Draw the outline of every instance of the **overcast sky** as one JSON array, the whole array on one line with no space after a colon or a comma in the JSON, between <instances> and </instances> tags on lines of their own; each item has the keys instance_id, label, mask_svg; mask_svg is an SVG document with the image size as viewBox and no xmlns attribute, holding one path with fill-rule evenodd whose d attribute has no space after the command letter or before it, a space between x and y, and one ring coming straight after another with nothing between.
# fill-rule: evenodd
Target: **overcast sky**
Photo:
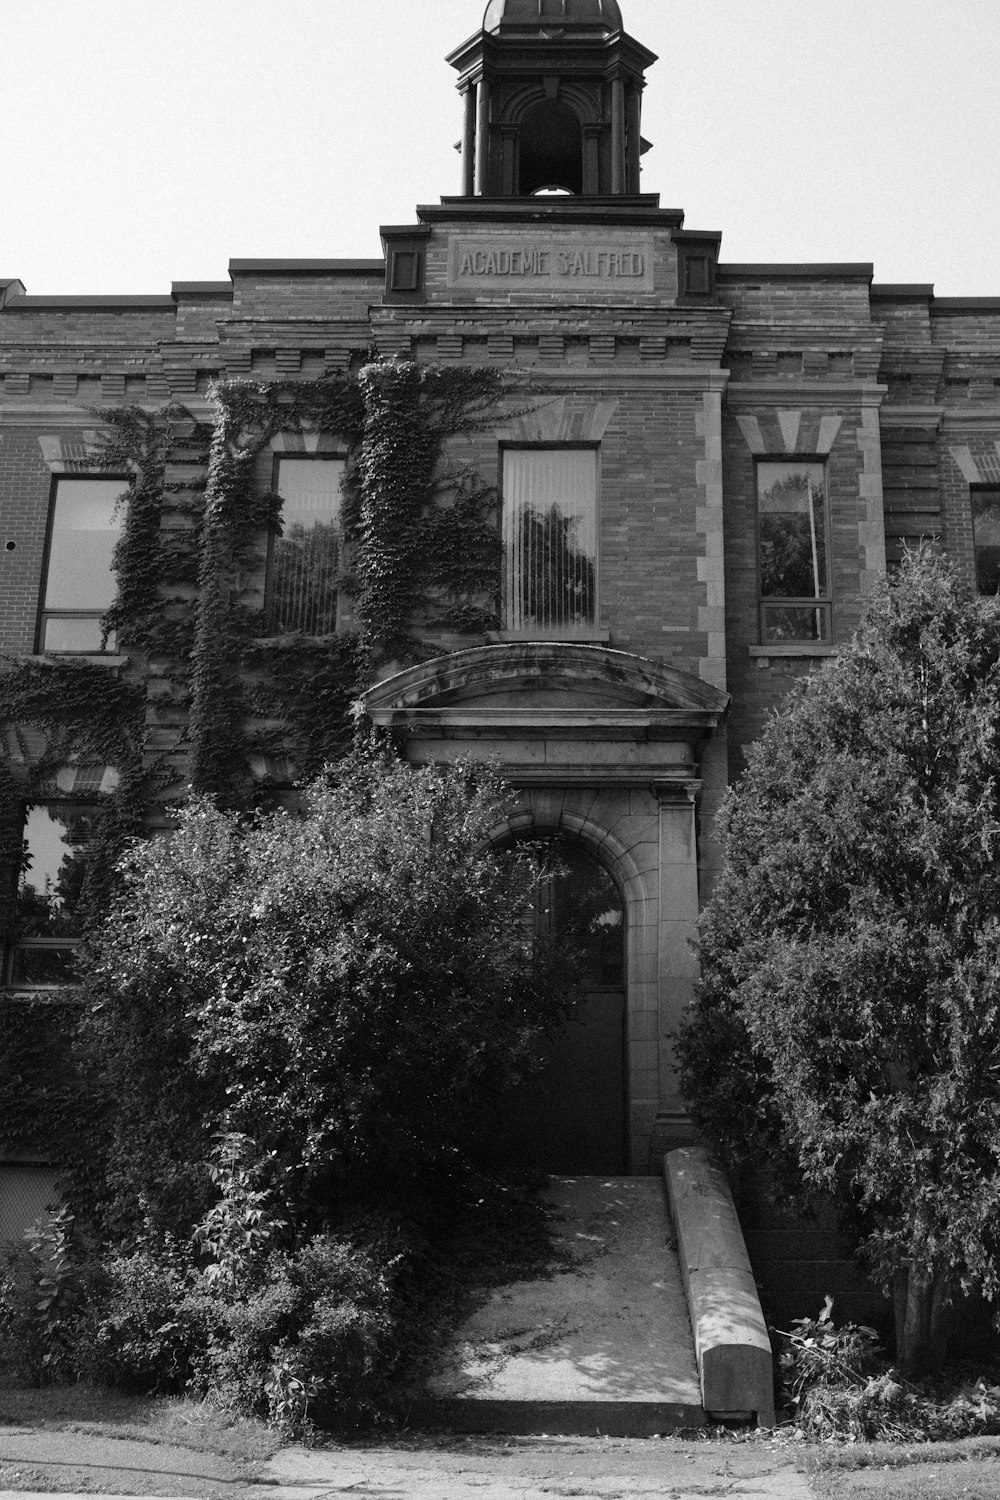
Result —
<instances>
[{"instance_id":1,"label":"overcast sky","mask_svg":"<svg viewBox=\"0 0 1000 1500\"><path fill-rule=\"evenodd\" d=\"M381 254L378 225L413 221L415 206L459 191L460 102L444 56L482 24L481 0L0 0L0 278L18 276L30 293L165 293L173 280L225 280L230 257L372 257ZM879 282L934 282L938 295L1000 294L999 106L1000 2L989 0L621 0L626 30L659 55L644 96L643 133L655 148L644 158L643 191L660 193L662 206L685 209L688 228L723 230L722 261L872 261Z\"/></svg>"}]
</instances>

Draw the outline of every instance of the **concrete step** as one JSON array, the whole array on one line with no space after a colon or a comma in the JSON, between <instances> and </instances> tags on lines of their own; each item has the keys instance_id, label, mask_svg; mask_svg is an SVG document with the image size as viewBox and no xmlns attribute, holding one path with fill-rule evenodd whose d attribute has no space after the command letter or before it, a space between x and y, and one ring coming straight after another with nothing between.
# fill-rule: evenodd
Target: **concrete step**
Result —
<instances>
[{"instance_id":1,"label":"concrete step","mask_svg":"<svg viewBox=\"0 0 1000 1500\"><path fill-rule=\"evenodd\" d=\"M553 1211L558 1261L552 1276L497 1289L461 1328L448 1362L433 1382L434 1414L458 1431L626 1436L643 1437L705 1423L689 1317L662 1180L654 1177L552 1178L545 1196Z\"/></svg>"}]
</instances>

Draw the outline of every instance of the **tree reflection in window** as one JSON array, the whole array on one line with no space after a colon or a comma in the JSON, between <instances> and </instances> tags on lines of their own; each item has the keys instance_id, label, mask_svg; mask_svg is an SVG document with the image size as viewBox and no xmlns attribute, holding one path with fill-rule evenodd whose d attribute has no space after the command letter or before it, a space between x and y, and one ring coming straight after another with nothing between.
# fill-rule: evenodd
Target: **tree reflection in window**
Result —
<instances>
[{"instance_id":1,"label":"tree reflection in window","mask_svg":"<svg viewBox=\"0 0 1000 1500\"><path fill-rule=\"evenodd\" d=\"M522 625L536 624L548 628L581 628L593 623L595 573L593 560L575 541L578 522L576 517L563 514L554 504L546 513L530 507L523 509L520 516L520 570L514 585L517 593L516 606Z\"/></svg>"},{"instance_id":2,"label":"tree reflection in window","mask_svg":"<svg viewBox=\"0 0 1000 1500\"><path fill-rule=\"evenodd\" d=\"M15 940L11 976L14 984L43 985L73 982L73 952L82 934L82 903L88 868L88 850L93 838L96 809L88 804L64 802L35 805L28 810L25 826L21 867L15 906Z\"/></svg>"},{"instance_id":3,"label":"tree reflection in window","mask_svg":"<svg viewBox=\"0 0 1000 1500\"><path fill-rule=\"evenodd\" d=\"M344 461L337 458L281 457L278 464L277 489L282 498L280 533L274 537L271 553L267 595L267 627L274 635L297 632L312 636L334 634L337 628L338 596L342 557L339 515Z\"/></svg>"},{"instance_id":4,"label":"tree reflection in window","mask_svg":"<svg viewBox=\"0 0 1000 1500\"><path fill-rule=\"evenodd\" d=\"M796 640L822 640L827 638L830 589L828 571L825 481L823 464L813 462L770 462L757 465L758 546L761 599L791 601L783 604L763 605L764 635L766 641ZM809 600L824 601L824 609L808 605Z\"/></svg>"}]
</instances>

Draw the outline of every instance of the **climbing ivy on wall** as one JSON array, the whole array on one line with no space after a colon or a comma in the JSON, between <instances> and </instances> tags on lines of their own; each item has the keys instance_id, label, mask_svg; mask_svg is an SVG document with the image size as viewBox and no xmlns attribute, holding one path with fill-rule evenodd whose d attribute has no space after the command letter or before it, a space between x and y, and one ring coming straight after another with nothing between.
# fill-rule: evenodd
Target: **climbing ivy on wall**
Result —
<instances>
[{"instance_id":1,"label":"climbing ivy on wall","mask_svg":"<svg viewBox=\"0 0 1000 1500\"><path fill-rule=\"evenodd\" d=\"M196 790L213 794L225 805L238 806L247 800L249 785L248 755L255 748L247 728L253 699L245 676L251 654L255 654L258 672L265 675L270 662L258 643L263 639L263 597L248 587L262 569L261 541L280 521L280 497L269 490L260 493L257 484L257 457L279 433L330 432L355 447L362 422L358 380L345 376L318 382L225 382L216 388L217 417L210 450L199 567L197 623L192 657L191 784Z\"/></svg>"},{"instance_id":2,"label":"climbing ivy on wall","mask_svg":"<svg viewBox=\"0 0 1000 1500\"><path fill-rule=\"evenodd\" d=\"M355 532L358 556L358 618L366 646L377 658L407 661L418 653L414 627L480 632L498 625L500 547L495 520L495 492L468 467L440 473L441 450L449 439L478 429L507 387L503 374L490 368L426 367L398 360L369 365L360 374L365 420L360 459L360 511ZM448 503L437 503L444 490Z\"/></svg>"},{"instance_id":3,"label":"climbing ivy on wall","mask_svg":"<svg viewBox=\"0 0 1000 1500\"><path fill-rule=\"evenodd\" d=\"M345 751L352 735L352 702L376 671L440 651L434 632L478 637L498 623L500 560L495 491L468 466L449 466L449 440L487 426L507 384L499 370L357 360L358 370L317 381L223 382L215 388L216 420L205 424L177 404L152 413L128 406L102 410L97 465L130 475L114 565L118 589L103 628L125 660L119 667L65 659L9 660L0 671L0 931L9 933L21 853L23 806L52 795L54 772L66 763L101 764L117 771L117 789L101 798L84 904L85 918L97 919L115 900L115 869L128 842L169 817L170 804L185 793L180 778L229 807L249 807L270 764L305 779ZM303 436L329 434L348 455L341 516L348 565L340 584L353 596L353 629L333 637L266 636L262 586L267 535L280 529L281 498L260 482L260 457L280 434ZM0 1146L24 1144L34 1119L60 1120L72 1089L53 1074L56 1041L73 1009L72 991L3 998L0 1072L6 1115L0 1123ZM176 726L172 751L154 737L166 723ZM21 1102L12 1114L6 1105L12 1090Z\"/></svg>"},{"instance_id":4,"label":"climbing ivy on wall","mask_svg":"<svg viewBox=\"0 0 1000 1500\"><path fill-rule=\"evenodd\" d=\"M132 476L113 563L117 581L116 599L104 617L104 641L113 635L122 651L161 652L182 658L191 650L190 598L197 576L197 542L201 520L204 460L212 428L193 419L185 407L172 404L155 413L131 407L105 409L98 414L104 423L96 456L101 468L126 471Z\"/></svg>"},{"instance_id":5,"label":"climbing ivy on wall","mask_svg":"<svg viewBox=\"0 0 1000 1500\"><path fill-rule=\"evenodd\" d=\"M357 373L314 382L226 382L217 388L218 415L209 460L201 550L196 637L192 658L191 781L195 789L213 794L224 805L240 807L250 796L248 756L290 754L301 776L343 749L349 730L349 708L362 684L388 662L405 663L437 648L422 645L421 631L482 632L498 624L500 561L495 492L467 468L448 468L443 461L448 440L481 426L506 389L503 374L491 369L440 368L393 360L368 363ZM355 630L321 643L303 636L268 638L263 635L263 596L249 585L262 574L261 537L280 524L280 497L257 486L258 458L277 434L332 433L348 450L341 523L348 556L354 564L341 583L354 597Z\"/></svg>"}]
</instances>

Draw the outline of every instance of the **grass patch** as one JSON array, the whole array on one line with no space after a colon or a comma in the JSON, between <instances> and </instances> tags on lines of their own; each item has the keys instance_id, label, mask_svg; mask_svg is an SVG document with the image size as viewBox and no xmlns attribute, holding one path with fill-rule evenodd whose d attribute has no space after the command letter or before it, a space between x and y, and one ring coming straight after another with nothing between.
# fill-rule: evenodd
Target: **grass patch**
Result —
<instances>
[{"instance_id":1,"label":"grass patch","mask_svg":"<svg viewBox=\"0 0 1000 1500\"><path fill-rule=\"evenodd\" d=\"M21 1386L0 1374L0 1425L29 1427L44 1430L70 1430L109 1438L169 1444L225 1458L241 1469L252 1468L270 1458L282 1444L281 1434L264 1423L224 1411L211 1403L179 1397L153 1397L135 1396L86 1384L32 1388Z\"/></svg>"},{"instance_id":2,"label":"grass patch","mask_svg":"<svg viewBox=\"0 0 1000 1500\"><path fill-rule=\"evenodd\" d=\"M1000 1438L979 1438L949 1442L897 1445L885 1443L863 1443L847 1446L810 1446L799 1451L798 1460L819 1500L841 1500L851 1496L866 1497L870 1500L960 1500L996 1500L1000 1492Z\"/></svg>"},{"instance_id":3,"label":"grass patch","mask_svg":"<svg viewBox=\"0 0 1000 1500\"><path fill-rule=\"evenodd\" d=\"M898 1445L886 1442L862 1443L839 1446L825 1445L803 1449L805 1465L811 1473L846 1470L897 1468L910 1465L964 1463L974 1459L986 1459L1000 1463L1000 1437L991 1436L945 1442Z\"/></svg>"}]
</instances>

